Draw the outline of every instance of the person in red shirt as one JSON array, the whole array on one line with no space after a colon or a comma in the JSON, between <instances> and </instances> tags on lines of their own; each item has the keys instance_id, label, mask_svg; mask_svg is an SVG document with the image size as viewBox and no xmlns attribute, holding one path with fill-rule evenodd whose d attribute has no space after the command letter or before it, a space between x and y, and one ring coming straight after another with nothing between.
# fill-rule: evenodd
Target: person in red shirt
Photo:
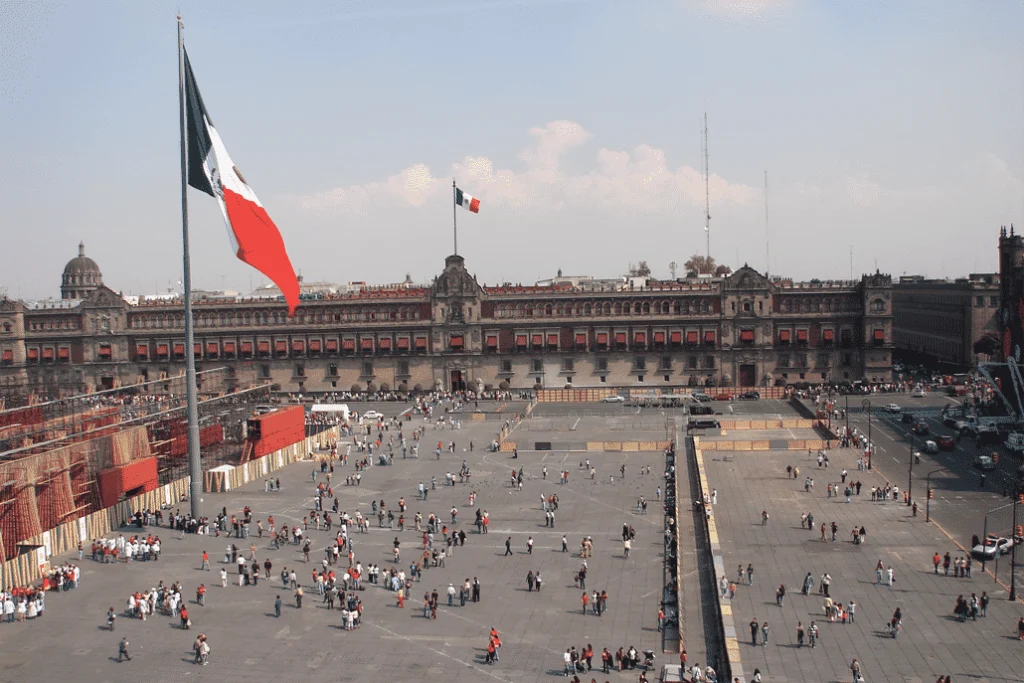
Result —
<instances>
[{"instance_id":1,"label":"person in red shirt","mask_svg":"<svg viewBox=\"0 0 1024 683\"><path fill-rule=\"evenodd\" d=\"M188 612L186 607L183 604L180 611L181 628L186 630L190 628L190 622Z\"/></svg>"}]
</instances>

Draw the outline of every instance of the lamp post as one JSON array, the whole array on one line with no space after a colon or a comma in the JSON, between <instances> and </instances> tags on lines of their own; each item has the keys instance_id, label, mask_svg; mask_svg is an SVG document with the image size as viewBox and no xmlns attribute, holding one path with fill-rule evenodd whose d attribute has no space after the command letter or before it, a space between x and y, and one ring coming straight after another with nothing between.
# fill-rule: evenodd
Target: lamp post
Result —
<instances>
[{"instance_id":1,"label":"lamp post","mask_svg":"<svg viewBox=\"0 0 1024 683\"><path fill-rule=\"evenodd\" d=\"M942 467L944 468L938 468L927 473L926 478L926 488L927 492L926 499L926 522L930 522L930 500L931 500L933 491L930 484L930 479L932 475L939 472L948 471L948 468Z\"/></svg>"},{"instance_id":2,"label":"lamp post","mask_svg":"<svg viewBox=\"0 0 1024 683\"><path fill-rule=\"evenodd\" d=\"M862 407L867 411L868 419L868 452L867 469L871 471L872 467L873 444L872 437L871 404L869 399L864 399L862 402Z\"/></svg>"},{"instance_id":3,"label":"lamp post","mask_svg":"<svg viewBox=\"0 0 1024 683\"><path fill-rule=\"evenodd\" d=\"M910 458L908 476L907 498L906 505L911 507L912 503L912 485L913 467L915 458L914 453L914 435L911 431L910 438Z\"/></svg>"},{"instance_id":4,"label":"lamp post","mask_svg":"<svg viewBox=\"0 0 1024 683\"><path fill-rule=\"evenodd\" d=\"M982 545L983 549L987 547L988 531L988 519L991 514L1004 510L1012 505L1012 504L1005 504L986 512L984 517L983 528ZM994 558L996 565L994 573L997 579L998 571L998 548L994 554ZM982 556L982 572L986 571L986 564L987 556L983 551Z\"/></svg>"},{"instance_id":5,"label":"lamp post","mask_svg":"<svg viewBox=\"0 0 1024 683\"><path fill-rule=\"evenodd\" d=\"M849 427L849 395L848 393L844 395L845 403L845 413L846 429L846 433L848 436L850 432Z\"/></svg>"},{"instance_id":6,"label":"lamp post","mask_svg":"<svg viewBox=\"0 0 1024 683\"><path fill-rule=\"evenodd\" d=\"M1009 597L1009 601L1016 601L1017 597L1016 588L1016 564L1017 544L1017 511L1021 496L1024 495L1024 464L1016 470L1016 479L1014 489L1011 536L1011 579Z\"/></svg>"}]
</instances>

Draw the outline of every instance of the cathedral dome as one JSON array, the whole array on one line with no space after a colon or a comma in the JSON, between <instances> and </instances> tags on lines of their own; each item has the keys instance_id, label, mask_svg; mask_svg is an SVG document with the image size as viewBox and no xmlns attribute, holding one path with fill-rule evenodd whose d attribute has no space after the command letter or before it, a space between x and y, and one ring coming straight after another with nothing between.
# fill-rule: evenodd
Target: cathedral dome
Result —
<instances>
[{"instance_id":1,"label":"cathedral dome","mask_svg":"<svg viewBox=\"0 0 1024 683\"><path fill-rule=\"evenodd\" d=\"M62 277L61 293L63 299L79 299L84 298L102 284L102 274L97 263L85 255L84 248L84 243L80 243L78 256L70 260L65 266Z\"/></svg>"}]
</instances>

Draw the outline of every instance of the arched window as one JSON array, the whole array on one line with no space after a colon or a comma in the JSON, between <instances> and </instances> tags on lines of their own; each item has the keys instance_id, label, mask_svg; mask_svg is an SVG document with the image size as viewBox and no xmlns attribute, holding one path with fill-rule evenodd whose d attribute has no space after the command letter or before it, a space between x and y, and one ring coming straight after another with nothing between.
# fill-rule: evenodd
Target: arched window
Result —
<instances>
[{"instance_id":1,"label":"arched window","mask_svg":"<svg viewBox=\"0 0 1024 683\"><path fill-rule=\"evenodd\" d=\"M622 314L622 306L621 302L616 302L614 306L614 314L618 316Z\"/></svg>"},{"instance_id":2,"label":"arched window","mask_svg":"<svg viewBox=\"0 0 1024 683\"><path fill-rule=\"evenodd\" d=\"M586 303L583 307L583 315L586 316L591 316L592 314L592 306L590 303Z\"/></svg>"},{"instance_id":3,"label":"arched window","mask_svg":"<svg viewBox=\"0 0 1024 683\"><path fill-rule=\"evenodd\" d=\"M881 299L874 299L870 305L870 311L874 313L885 313L885 302Z\"/></svg>"},{"instance_id":4,"label":"arched window","mask_svg":"<svg viewBox=\"0 0 1024 683\"><path fill-rule=\"evenodd\" d=\"M649 315L651 311L649 302L644 302L642 306L642 311L644 315Z\"/></svg>"},{"instance_id":5,"label":"arched window","mask_svg":"<svg viewBox=\"0 0 1024 683\"><path fill-rule=\"evenodd\" d=\"M546 304L544 310L544 314L547 318L552 316L553 309L551 304Z\"/></svg>"}]
</instances>

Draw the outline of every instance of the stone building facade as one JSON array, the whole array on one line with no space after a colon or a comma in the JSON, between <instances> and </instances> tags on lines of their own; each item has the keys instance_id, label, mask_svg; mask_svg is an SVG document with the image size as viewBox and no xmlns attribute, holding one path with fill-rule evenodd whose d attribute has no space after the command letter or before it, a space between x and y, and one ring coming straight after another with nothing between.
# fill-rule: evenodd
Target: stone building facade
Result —
<instances>
[{"instance_id":1,"label":"stone building facade","mask_svg":"<svg viewBox=\"0 0 1024 683\"><path fill-rule=\"evenodd\" d=\"M231 383L240 387L270 381L284 391L318 392L375 390L602 387L673 389L702 386L754 387L808 382L889 381L893 346L892 280L879 272L852 282L796 282L767 278L746 265L727 277L668 281L645 280L588 288L562 283L539 286L482 286L466 268L463 257L453 254L429 287L401 285L306 299L291 320L282 301L264 299L195 301L195 354L198 370L227 367ZM82 251L66 268L61 301L39 304L0 299L0 387L49 395L116 387L180 374L185 366L184 317L181 301L129 302L103 284L98 267Z\"/></svg>"},{"instance_id":2,"label":"stone building facade","mask_svg":"<svg viewBox=\"0 0 1024 683\"><path fill-rule=\"evenodd\" d=\"M989 354L974 353L974 345L986 335L998 335L997 315L1000 298L1000 276L996 274L971 274L966 278L951 280L926 279L920 276L903 276L893 287L893 310L896 351L909 359L932 363L947 364L953 369L965 369L975 367L978 362L992 359Z\"/></svg>"}]
</instances>

